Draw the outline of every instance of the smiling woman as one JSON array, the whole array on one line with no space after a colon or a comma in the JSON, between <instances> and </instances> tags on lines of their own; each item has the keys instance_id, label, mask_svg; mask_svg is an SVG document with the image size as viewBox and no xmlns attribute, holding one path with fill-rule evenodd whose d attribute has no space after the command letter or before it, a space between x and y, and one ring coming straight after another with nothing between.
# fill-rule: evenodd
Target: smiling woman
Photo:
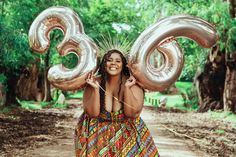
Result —
<instances>
[{"instance_id":1,"label":"smiling woman","mask_svg":"<svg viewBox=\"0 0 236 157\"><path fill-rule=\"evenodd\" d=\"M111 54L107 61L106 66L106 70L108 74L113 75L119 75L117 74L121 73L122 67L122 60L120 54L118 52L114 51L115 52Z\"/></svg>"},{"instance_id":2,"label":"smiling woman","mask_svg":"<svg viewBox=\"0 0 236 157\"><path fill-rule=\"evenodd\" d=\"M95 77L91 72L86 81L88 85L85 89L83 98L84 112L79 119L77 127L75 131L75 135L76 156L159 156L151 135L143 120L139 117L143 107L144 97L144 93L142 88L136 84L136 79L132 76L130 76L126 60L121 51L113 48L107 51L103 58L99 69L100 77Z\"/></svg>"}]
</instances>

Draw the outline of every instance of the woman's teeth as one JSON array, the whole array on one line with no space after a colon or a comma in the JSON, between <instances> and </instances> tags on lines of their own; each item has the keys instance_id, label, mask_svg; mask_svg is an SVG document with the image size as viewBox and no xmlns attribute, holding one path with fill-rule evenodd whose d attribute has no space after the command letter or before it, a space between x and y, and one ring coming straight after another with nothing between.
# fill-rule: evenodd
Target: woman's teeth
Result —
<instances>
[{"instance_id":1,"label":"woman's teeth","mask_svg":"<svg viewBox=\"0 0 236 157\"><path fill-rule=\"evenodd\" d=\"M115 67L111 67L110 70L117 70L117 68Z\"/></svg>"}]
</instances>

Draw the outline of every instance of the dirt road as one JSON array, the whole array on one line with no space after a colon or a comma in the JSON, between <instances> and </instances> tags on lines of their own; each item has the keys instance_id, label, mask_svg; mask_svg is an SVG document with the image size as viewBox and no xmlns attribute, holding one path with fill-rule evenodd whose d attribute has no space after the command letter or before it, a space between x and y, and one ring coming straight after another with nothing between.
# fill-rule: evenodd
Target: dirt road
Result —
<instances>
[{"instance_id":1,"label":"dirt road","mask_svg":"<svg viewBox=\"0 0 236 157\"><path fill-rule=\"evenodd\" d=\"M206 157L210 156L229 157L236 157L236 147L235 128L234 124L222 122L217 120L209 120L205 114L189 113L184 113L162 112L153 110L149 108L144 108L141 116L146 123L152 134L156 145L162 157ZM24 111L8 114L0 114L0 140L3 140L0 144L0 156L7 157L57 157L70 157L74 156L73 131L77 121L77 119L82 112L81 106L76 106L78 107L65 110L55 109L48 109L37 111ZM214 129L219 130L224 130L224 134L218 134L214 132Z\"/></svg>"},{"instance_id":2,"label":"dirt road","mask_svg":"<svg viewBox=\"0 0 236 157\"><path fill-rule=\"evenodd\" d=\"M164 126L156 121L155 120L158 115L157 113L151 110L145 109L144 109L141 115L141 116L146 123L154 139L154 141L158 149L161 156L162 157L207 157L207 154L204 153L199 150L193 149L190 148L194 147L194 146L192 142L187 140L181 139L174 137L173 136L170 132L168 132Z\"/></svg>"},{"instance_id":3,"label":"dirt road","mask_svg":"<svg viewBox=\"0 0 236 157\"><path fill-rule=\"evenodd\" d=\"M152 134L156 145L157 146L162 157L200 157L204 156L198 152L198 153L191 150L189 144L186 143L183 139L179 139L171 137L166 132L165 128L161 127L158 123L153 122L153 119L155 119L156 113L147 109L144 109L141 116L146 123ZM54 157L58 156L59 153L61 157L70 157L74 156L73 135L73 130L76 123L76 117L78 117L82 112L81 110L77 110L74 117L73 121L69 122L61 122L57 124L57 126L64 127L66 134L61 137L59 136L54 143L37 148L33 150L27 151L24 154L25 157Z\"/></svg>"}]
</instances>

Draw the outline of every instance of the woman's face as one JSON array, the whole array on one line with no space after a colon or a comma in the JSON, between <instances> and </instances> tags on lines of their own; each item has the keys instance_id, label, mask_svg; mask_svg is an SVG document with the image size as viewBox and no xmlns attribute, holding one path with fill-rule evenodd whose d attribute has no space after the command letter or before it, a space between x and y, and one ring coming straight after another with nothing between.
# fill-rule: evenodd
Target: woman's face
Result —
<instances>
[{"instance_id":1,"label":"woman's face","mask_svg":"<svg viewBox=\"0 0 236 157\"><path fill-rule=\"evenodd\" d=\"M112 76L119 75L121 73L123 66L122 59L120 55L120 54L114 52L114 53L111 54L110 57L108 57L106 64L106 70L108 74Z\"/></svg>"}]
</instances>

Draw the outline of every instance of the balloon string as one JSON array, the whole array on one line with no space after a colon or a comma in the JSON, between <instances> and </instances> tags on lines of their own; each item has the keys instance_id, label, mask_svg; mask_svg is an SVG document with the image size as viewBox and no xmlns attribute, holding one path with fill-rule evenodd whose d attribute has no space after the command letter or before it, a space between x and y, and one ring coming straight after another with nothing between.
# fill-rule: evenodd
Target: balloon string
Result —
<instances>
[{"instance_id":1,"label":"balloon string","mask_svg":"<svg viewBox=\"0 0 236 157\"><path fill-rule=\"evenodd\" d=\"M107 91L98 84L99 88L104 92L106 96L109 95L111 95L115 100L124 104L135 110L137 109L133 106L132 106L125 102L121 100L120 100L116 97L106 92Z\"/></svg>"}]
</instances>

